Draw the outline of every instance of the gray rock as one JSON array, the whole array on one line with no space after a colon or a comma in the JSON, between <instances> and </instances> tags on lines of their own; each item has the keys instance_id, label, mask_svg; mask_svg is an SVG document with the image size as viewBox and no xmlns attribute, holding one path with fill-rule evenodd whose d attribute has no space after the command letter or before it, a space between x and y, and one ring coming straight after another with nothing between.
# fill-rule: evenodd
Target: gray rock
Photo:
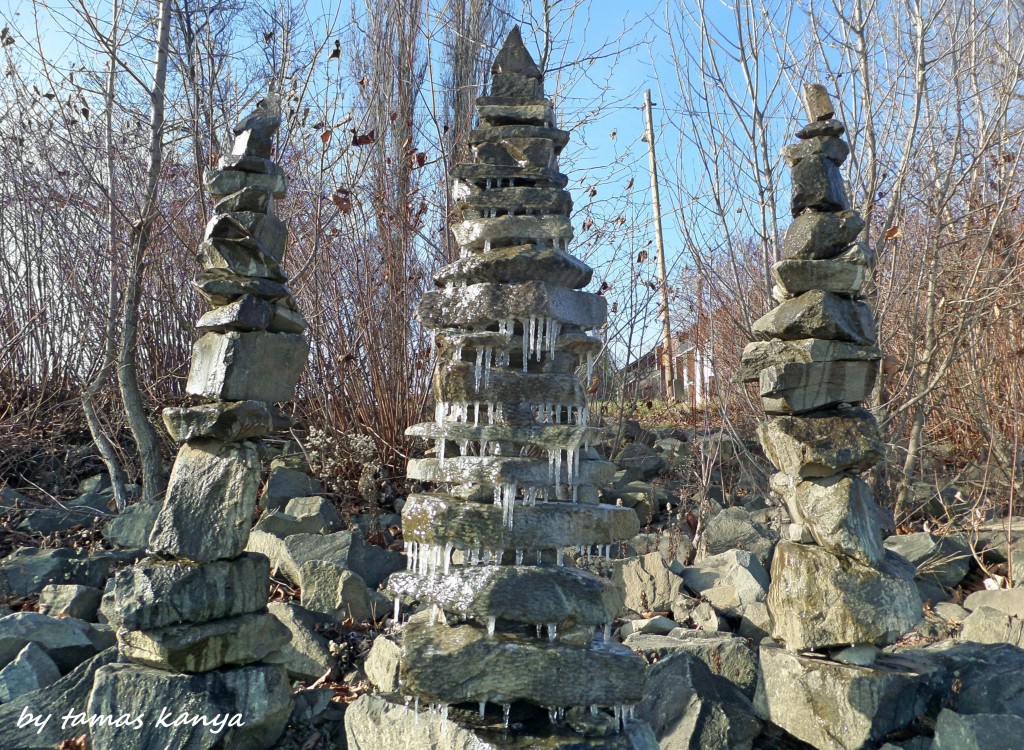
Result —
<instances>
[{"instance_id":1,"label":"gray rock","mask_svg":"<svg viewBox=\"0 0 1024 750\"><path fill-rule=\"evenodd\" d=\"M739 617L746 605L765 600L770 581L768 574L757 558L749 552L738 550L731 550L699 560L683 571L683 579L687 587L707 601L718 611L728 616Z\"/></svg>"},{"instance_id":2,"label":"gray rock","mask_svg":"<svg viewBox=\"0 0 1024 750\"><path fill-rule=\"evenodd\" d=\"M88 730L83 724L70 721L65 727L61 718L70 712L76 717L86 718L88 699L93 686L94 674L101 667L117 660L117 649L111 647L84 662L69 673L43 690L31 692L0 706L0 725L4 728L0 736L0 750L52 750L60 745L63 740L78 737Z\"/></svg>"},{"instance_id":3,"label":"gray rock","mask_svg":"<svg viewBox=\"0 0 1024 750\"><path fill-rule=\"evenodd\" d=\"M892 643L915 626L921 617L921 602L913 580L913 567L893 552L887 553L883 564L877 569L835 555L817 546L780 542L773 558L767 603L773 622L772 638L780 640L791 650L798 651L840 647L848 645L884 645Z\"/></svg>"},{"instance_id":4,"label":"gray rock","mask_svg":"<svg viewBox=\"0 0 1024 750\"><path fill-rule=\"evenodd\" d=\"M287 280L277 261L267 249L253 239L240 240L220 239L214 238L201 243L197 249L196 258L203 270L225 270L241 276L257 277L282 282ZM206 323L206 319L199 322Z\"/></svg>"},{"instance_id":5,"label":"gray rock","mask_svg":"<svg viewBox=\"0 0 1024 750\"><path fill-rule=\"evenodd\" d=\"M548 643L515 633L498 631L490 637L485 629L466 624L454 626L439 624L432 626L421 614L411 618L404 631L401 679L405 688L425 701L445 703L474 702L511 703L524 699L543 706L619 705L637 702L642 695L645 661L617 643L603 643L586 648L560 642Z\"/></svg>"},{"instance_id":6,"label":"gray rock","mask_svg":"<svg viewBox=\"0 0 1024 750\"><path fill-rule=\"evenodd\" d=\"M1024 618L1024 589L1018 588L1011 589L987 590L977 591L968 596L964 603L964 607L968 610L973 611L983 607L991 608L1017 618Z\"/></svg>"},{"instance_id":7,"label":"gray rock","mask_svg":"<svg viewBox=\"0 0 1024 750\"><path fill-rule=\"evenodd\" d=\"M783 257L787 259L813 260L834 258L855 240L866 224L856 211L843 211L835 213L807 212L795 217L787 230L783 244Z\"/></svg>"},{"instance_id":8,"label":"gray rock","mask_svg":"<svg viewBox=\"0 0 1024 750\"><path fill-rule=\"evenodd\" d=\"M612 562L612 582L624 590L624 609L642 615L649 612L670 611L681 594L683 582L681 578L669 570L659 552L654 552L638 557Z\"/></svg>"},{"instance_id":9,"label":"gray rock","mask_svg":"<svg viewBox=\"0 0 1024 750\"><path fill-rule=\"evenodd\" d=\"M380 694L364 694L350 705L344 718L349 750L393 750L397 748L428 747L432 750L501 750L508 745L501 737L501 713L489 729L498 731L476 733L468 720L463 723L455 720L459 710L448 710L446 718L440 713L421 706L418 711L412 707L392 702ZM586 738L567 726L545 725L525 728L516 734L523 747L542 747L546 750L658 750L658 743L649 727L639 722L627 722L621 734Z\"/></svg>"},{"instance_id":10,"label":"gray rock","mask_svg":"<svg viewBox=\"0 0 1024 750\"><path fill-rule=\"evenodd\" d=\"M364 670L368 679L382 693L397 693L399 689L399 684L401 653L401 646L394 640L385 636L380 636L375 639L364 663Z\"/></svg>"},{"instance_id":11,"label":"gray rock","mask_svg":"<svg viewBox=\"0 0 1024 750\"><path fill-rule=\"evenodd\" d=\"M489 565L482 568L457 566L446 573L424 576L414 572L396 572L388 580L388 591L406 600L415 600L437 604L445 611L471 617L482 623L491 617L533 624L558 623L565 621L595 626L613 621L623 607L624 597L622 590L611 582L586 572L568 567L527 565Z\"/></svg>"},{"instance_id":12,"label":"gray rock","mask_svg":"<svg viewBox=\"0 0 1024 750\"><path fill-rule=\"evenodd\" d=\"M918 579L933 581L946 588L954 588L967 576L972 556L969 546L963 541L954 537L936 537L926 532L915 533L889 537L885 541L885 547L899 554L916 566ZM1024 611L1024 599L1022 599L1022 611Z\"/></svg>"},{"instance_id":13,"label":"gray rock","mask_svg":"<svg viewBox=\"0 0 1024 750\"><path fill-rule=\"evenodd\" d=\"M761 725L748 698L733 684L721 677L712 674L701 660L689 653L678 651L667 656L648 668L644 696L636 710L637 717L649 723L659 741L661 750L714 750L721 747L736 750L750 750L753 739L761 733Z\"/></svg>"},{"instance_id":14,"label":"gray rock","mask_svg":"<svg viewBox=\"0 0 1024 750\"><path fill-rule=\"evenodd\" d=\"M650 447L641 443L633 443L625 445L616 458L616 463L620 468L636 474L637 478L646 480L654 477L667 467L667 462Z\"/></svg>"},{"instance_id":15,"label":"gray rock","mask_svg":"<svg viewBox=\"0 0 1024 750\"><path fill-rule=\"evenodd\" d=\"M772 271L775 281L788 297L795 297L813 289L817 289L845 296L855 296L859 294L868 276L868 266L864 264L854 263L837 260L805 260L791 259L780 261L772 266Z\"/></svg>"},{"instance_id":16,"label":"gray rock","mask_svg":"<svg viewBox=\"0 0 1024 750\"><path fill-rule=\"evenodd\" d=\"M808 154L793 165L791 172L792 195L791 200L792 214L796 216L808 209L831 212L850 209L841 174L835 161L823 154Z\"/></svg>"},{"instance_id":17,"label":"gray rock","mask_svg":"<svg viewBox=\"0 0 1024 750\"><path fill-rule=\"evenodd\" d=\"M760 374L760 392L762 406L767 414L800 414L843 403L857 404L868 398L874 385L878 367L876 363L869 361L830 361L810 363L791 363L766 367Z\"/></svg>"},{"instance_id":18,"label":"gray rock","mask_svg":"<svg viewBox=\"0 0 1024 750\"><path fill-rule=\"evenodd\" d=\"M291 400L306 362L309 346L301 335L256 331L250 332L208 333L201 337L193 347L191 368L186 389L188 394L204 398L228 401L256 401L275 402Z\"/></svg>"},{"instance_id":19,"label":"gray rock","mask_svg":"<svg viewBox=\"0 0 1024 750\"><path fill-rule=\"evenodd\" d=\"M806 478L827 477L843 471L864 471L883 459L885 450L874 416L867 410L855 408L838 410L808 417L787 416L775 417L758 426L758 436L768 458L780 471L794 477Z\"/></svg>"},{"instance_id":20,"label":"gray rock","mask_svg":"<svg viewBox=\"0 0 1024 750\"><path fill-rule=\"evenodd\" d=\"M789 474L778 473L772 476L770 481L772 489L782 497L792 518L808 529L812 537L820 546L833 553L850 557L866 565L875 566L882 562L885 552L870 487L859 477L847 473L795 482Z\"/></svg>"},{"instance_id":21,"label":"gray rock","mask_svg":"<svg viewBox=\"0 0 1024 750\"><path fill-rule=\"evenodd\" d=\"M874 345L876 337L875 326L870 308L865 303L836 295L823 290L812 290L782 303L754 323L752 327L754 338L758 340L776 339L793 340L814 338L834 340L862 345Z\"/></svg>"},{"instance_id":22,"label":"gray rock","mask_svg":"<svg viewBox=\"0 0 1024 750\"><path fill-rule=\"evenodd\" d=\"M604 298L590 293L580 292L536 281L519 284L476 284L471 287L471 297L462 289L447 289L428 292L422 296L417 312L417 318L425 326L431 328L451 327L470 328L496 320L513 318L548 317L558 319L565 325L573 325L588 329L599 327L606 318L607 303ZM505 224L521 238L520 232L522 217L501 217L488 227L488 233L500 232ZM571 239L571 227L564 217L558 227L537 226L545 232L542 239L549 240L559 232ZM471 226L472 242L482 248L485 238Z\"/></svg>"},{"instance_id":23,"label":"gray rock","mask_svg":"<svg viewBox=\"0 0 1024 750\"><path fill-rule=\"evenodd\" d=\"M343 531L327 535L309 534L298 534L287 537L284 541L283 547L272 542L268 544L269 550L259 549L270 557L272 570L278 570L294 583L299 583L301 566L308 561L320 561L329 562L357 573L365 581L367 586L375 589L383 583L390 574L406 568L406 559L401 553L388 550L365 542L358 531ZM267 541L266 535L261 535L256 542L261 546Z\"/></svg>"},{"instance_id":24,"label":"gray rock","mask_svg":"<svg viewBox=\"0 0 1024 750\"><path fill-rule=\"evenodd\" d=\"M162 413L163 423L174 440L181 442L202 438L210 438L226 442L231 442L260 437L284 431L294 425L294 419L270 404L258 401L240 401L236 402L217 402L185 407L166 407Z\"/></svg>"},{"instance_id":25,"label":"gray rock","mask_svg":"<svg viewBox=\"0 0 1024 750\"><path fill-rule=\"evenodd\" d=\"M632 635L654 635L659 636L666 635L679 627L677 622L663 616L652 617L626 621L620 629L620 638L627 639Z\"/></svg>"},{"instance_id":26,"label":"gray rock","mask_svg":"<svg viewBox=\"0 0 1024 750\"><path fill-rule=\"evenodd\" d=\"M290 300L290 292L284 284L266 279L241 276L220 269L214 270L202 271L196 275L193 285L208 302L213 305L228 304L243 295L248 294L275 301ZM267 194L250 193L242 190L237 196L241 198L251 197L265 199ZM217 203L214 210L219 210Z\"/></svg>"},{"instance_id":27,"label":"gray rock","mask_svg":"<svg viewBox=\"0 0 1024 750\"><path fill-rule=\"evenodd\" d=\"M337 531L343 524L342 518L333 503L323 497L315 496L304 496L290 499L285 506L285 512L300 520L313 516L319 518L327 531Z\"/></svg>"},{"instance_id":28,"label":"gray rock","mask_svg":"<svg viewBox=\"0 0 1024 750\"><path fill-rule=\"evenodd\" d=\"M367 622L382 618L387 612L386 608L377 606L362 578L357 574L331 562L312 560L304 563L300 571L299 579L302 606L312 611L332 616L341 622L350 619L354 622Z\"/></svg>"},{"instance_id":29,"label":"gray rock","mask_svg":"<svg viewBox=\"0 0 1024 750\"><path fill-rule=\"evenodd\" d=\"M231 169L217 170L207 170L204 176L204 182L207 189L215 198L229 195L237 192L245 188L254 188L272 193L275 198L281 198L285 196L287 189L287 181L281 172L268 173L250 172Z\"/></svg>"},{"instance_id":30,"label":"gray rock","mask_svg":"<svg viewBox=\"0 0 1024 750\"><path fill-rule=\"evenodd\" d=\"M700 659L713 674L723 677L735 685L749 698L753 697L757 681L758 655L745 639L728 633L714 634L700 630L685 630L678 628L669 636L635 633L625 638L624 645L647 656L661 658L677 651L684 651Z\"/></svg>"},{"instance_id":31,"label":"gray rock","mask_svg":"<svg viewBox=\"0 0 1024 750\"><path fill-rule=\"evenodd\" d=\"M63 505L57 504L49 508L29 511L17 528L27 533L46 535L61 531L65 531L80 525L91 524L97 519L109 517L111 497L110 493L87 493Z\"/></svg>"},{"instance_id":32,"label":"gray rock","mask_svg":"<svg viewBox=\"0 0 1024 750\"><path fill-rule=\"evenodd\" d=\"M97 671L87 710L90 715L104 715L142 717L142 728L130 731L108 725L96 725L91 732L93 750L145 750L164 747L187 748L191 750L267 750L274 748L285 727L291 712L290 688L284 668L276 665L259 665L195 674L176 674L135 664L110 664ZM201 723L186 722L172 725L182 715L218 718L224 726L217 734ZM159 726L161 718L171 726Z\"/></svg>"},{"instance_id":33,"label":"gray rock","mask_svg":"<svg viewBox=\"0 0 1024 750\"><path fill-rule=\"evenodd\" d=\"M793 363L820 363L836 361L872 361L881 359L882 353L876 346L863 346L850 343L811 338L786 341L775 339L764 341L755 341L747 344L743 351L740 368L733 379L737 382L754 382L759 380L760 372L768 367Z\"/></svg>"},{"instance_id":34,"label":"gray rock","mask_svg":"<svg viewBox=\"0 0 1024 750\"><path fill-rule=\"evenodd\" d=\"M150 630L184 622L199 623L231 617L258 611L266 607L269 587L269 561L261 555L245 554L235 559L199 564L183 560L166 561L150 558L118 573L114 580L115 609L112 620L118 627L133 630Z\"/></svg>"},{"instance_id":35,"label":"gray rock","mask_svg":"<svg viewBox=\"0 0 1024 750\"><path fill-rule=\"evenodd\" d=\"M978 606L963 620L959 636L961 640L983 643L1008 643L1015 646L1024 647L1024 620L988 606Z\"/></svg>"},{"instance_id":36,"label":"gray rock","mask_svg":"<svg viewBox=\"0 0 1024 750\"><path fill-rule=\"evenodd\" d=\"M224 667L251 664L260 660L279 649L288 642L290 631L270 614L265 612L248 614L198 624L187 623L146 631L120 629L117 635L119 648L123 656L136 663L177 672L206 672Z\"/></svg>"},{"instance_id":37,"label":"gray rock","mask_svg":"<svg viewBox=\"0 0 1024 750\"><path fill-rule=\"evenodd\" d=\"M215 237L238 240L251 238L265 248L279 263L282 259L287 236L287 226L283 221L274 216L263 213L251 212L237 212L225 214L218 214L211 218L206 227L203 239L210 239ZM275 165L273 172L281 172L280 168Z\"/></svg>"},{"instance_id":38,"label":"gray rock","mask_svg":"<svg viewBox=\"0 0 1024 750\"><path fill-rule=\"evenodd\" d=\"M29 642L35 643L43 648L58 666L62 673L66 673L82 662L113 644L113 634L81 620L70 618L58 618L34 612L19 612L0 618L0 665L8 665Z\"/></svg>"},{"instance_id":39,"label":"gray rock","mask_svg":"<svg viewBox=\"0 0 1024 750\"><path fill-rule=\"evenodd\" d=\"M44 649L34 643L28 643L11 662L0 670L0 703L7 703L25 694L49 686L61 678L60 670Z\"/></svg>"},{"instance_id":40,"label":"gray rock","mask_svg":"<svg viewBox=\"0 0 1024 750\"><path fill-rule=\"evenodd\" d=\"M103 527L102 533L105 539L113 545L126 549L143 550L147 547L151 532L162 506L162 502L140 502L128 506Z\"/></svg>"},{"instance_id":41,"label":"gray rock","mask_svg":"<svg viewBox=\"0 0 1024 750\"><path fill-rule=\"evenodd\" d=\"M699 545L697 555L698 560L721 554L730 550L742 550L752 553L764 566L769 563L775 544L779 538L778 534L767 526L753 520L750 513L741 507L732 507L724 510L708 521Z\"/></svg>"},{"instance_id":42,"label":"gray rock","mask_svg":"<svg viewBox=\"0 0 1024 750\"><path fill-rule=\"evenodd\" d=\"M770 637L771 625L771 617L765 602L753 602L744 606L737 631L738 635L756 644L760 643L765 638Z\"/></svg>"},{"instance_id":43,"label":"gray rock","mask_svg":"<svg viewBox=\"0 0 1024 750\"><path fill-rule=\"evenodd\" d=\"M282 539L295 534L326 534L330 529L318 515L307 515L300 519L288 513L273 511L262 515L253 528L253 530L271 534Z\"/></svg>"},{"instance_id":44,"label":"gray rock","mask_svg":"<svg viewBox=\"0 0 1024 750\"><path fill-rule=\"evenodd\" d=\"M270 662L284 664L291 679L311 680L317 679L336 667L336 662L330 653L328 640L316 631L316 625L330 622L325 618L319 617L314 613L294 604L283 602L273 602L268 605L268 611L290 631L290 640L278 652L266 659Z\"/></svg>"},{"instance_id":45,"label":"gray rock","mask_svg":"<svg viewBox=\"0 0 1024 750\"><path fill-rule=\"evenodd\" d=\"M984 644L946 639L930 647L899 649L909 656L927 658L940 667L941 672L934 681L938 692L935 704L944 706L962 714L1010 714L1024 718L1024 650L1008 644Z\"/></svg>"},{"instance_id":46,"label":"gray rock","mask_svg":"<svg viewBox=\"0 0 1024 750\"><path fill-rule=\"evenodd\" d=\"M152 551L203 562L237 557L244 549L250 531L260 473L259 459L253 443L223 443L211 440L196 440L181 446L170 477L165 500L150 536L149 547Z\"/></svg>"},{"instance_id":47,"label":"gray rock","mask_svg":"<svg viewBox=\"0 0 1024 750\"><path fill-rule=\"evenodd\" d=\"M273 465L266 485L260 497L260 507L267 511L284 510L288 502L294 498L316 496L323 491L321 484L305 470L295 469L282 464Z\"/></svg>"},{"instance_id":48,"label":"gray rock","mask_svg":"<svg viewBox=\"0 0 1024 750\"><path fill-rule=\"evenodd\" d=\"M58 617L69 617L95 623L103 593L101 589L70 584L60 585L51 584L44 587L40 593L38 604L38 611L42 614Z\"/></svg>"},{"instance_id":49,"label":"gray rock","mask_svg":"<svg viewBox=\"0 0 1024 750\"><path fill-rule=\"evenodd\" d=\"M825 137L837 137L841 135L845 132L845 126L842 122L832 119L811 122L796 132L796 137L804 140Z\"/></svg>"},{"instance_id":50,"label":"gray rock","mask_svg":"<svg viewBox=\"0 0 1024 750\"><path fill-rule=\"evenodd\" d=\"M721 631L728 631L729 627L725 620L711 604L707 602L700 602L697 606L692 609L689 614L689 620L699 631L711 633Z\"/></svg>"},{"instance_id":51,"label":"gray rock","mask_svg":"<svg viewBox=\"0 0 1024 750\"><path fill-rule=\"evenodd\" d=\"M318 720L327 710L330 706L335 693L331 688L301 690L293 694L293 708L289 724L313 723Z\"/></svg>"},{"instance_id":52,"label":"gray rock","mask_svg":"<svg viewBox=\"0 0 1024 750\"><path fill-rule=\"evenodd\" d=\"M872 668L842 664L816 656L793 653L768 640L760 645L760 668L754 704L759 716L820 750L853 750L866 747L897 730L909 725L925 713L934 693L931 681L936 675L936 669L925 660L882 654Z\"/></svg>"},{"instance_id":53,"label":"gray rock","mask_svg":"<svg viewBox=\"0 0 1024 750\"><path fill-rule=\"evenodd\" d=\"M789 165L793 166L803 159L809 156L823 156L831 160L838 166L844 162L849 154L849 147L842 139L835 137L819 137L782 147L780 152Z\"/></svg>"},{"instance_id":54,"label":"gray rock","mask_svg":"<svg viewBox=\"0 0 1024 750\"><path fill-rule=\"evenodd\" d=\"M1015 750L1021 746L1021 739L1024 734L1024 718L997 714L986 714L962 715L948 709L943 709L936 720L934 738L931 746L932 750Z\"/></svg>"}]
</instances>

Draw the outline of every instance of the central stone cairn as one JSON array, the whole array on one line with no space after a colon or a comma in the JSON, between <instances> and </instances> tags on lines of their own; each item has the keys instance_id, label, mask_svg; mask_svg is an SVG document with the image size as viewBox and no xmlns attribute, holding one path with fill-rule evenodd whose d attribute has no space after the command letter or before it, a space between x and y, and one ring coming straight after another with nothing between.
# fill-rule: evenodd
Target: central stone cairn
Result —
<instances>
[{"instance_id":1,"label":"central stone cairn","mask_svg":"<svg viewBox=\"0 0 1024 750\"><path fill-rule=\"evenodd\" d=\"M592 269L565 251L572 234L567 178L557 171L557 157L569 134L555 128L551 103L543 98L542 76L515 29L495 59L490 95L477 100L480 125L469 137L475 161L455 167L453 192L464 220L453 229L462 254L435 277L440 289L425 294L417 311L420 322L437 332L436 421L411 427L407 433L433 441L434 456L409 461L408 477L435 485L438 490L409 496L402 513L409 571L392 575L388 587L398 597L430 605L404 628L399 700L413 709L430 704L467 731L508 731L550 747L649 747L631 738L647 736L646 725L629 720L629 706L642 699L645 662L610 638L611 623L623 607L623 593L608 580L564 564L564 548L608 554L612 545L637 534L638 520L634 510L598 504L598 486L612 481L615 468L589 447L602 432L588 425L587 397L574 371L592 360L602 343L586 332L603 326L607 303L599 295L576 291L591 282ZM427 734L427 728L386 718L390 708L351 707L347 719L351 747L463 747ZM400 725L422 736L402 740ZM469 711L448 713L452 704L467 704Z\"/></svg>"},{"instance_id":2,"label":"central stone cairn","mask_svg":"<svg viewBox=\"0 0 1024 750\"><path fill-rule=\"evenodd\" d=\"M281 122L277 100L271 97L237 126L233 152L205 177L216 210L197 256L202 268L194 284L213 307L196 325L202 335L195 345L186 390L201 404L164 410L164 421L172 437L182 443L171 474L165 498L149 539L150 557L115 575L113 624L122 662L97 671L89 714L143 717L142 726L96 726L91 733L95 750L154 750L167 747L252 749L273 747L285 727L292 707L290 686L284 666L264 662L289 640L289 631L267 611L270 566L266 556L244 552L252 524L261 472L255 439L290 427L293 421L273 404L291 399L306 361L305 322L295 307L280 265L285 250L286 227L274 214L274 199L284 196L287 181L271 158L272 139ZM220 729L206 725L220 719Z\"/></svg>"},{"instance_id":3,"label":"central stone cairn","mask_svg":"<svg viewBox=\"0 0 1024 750\"><path fill-rule=\"evenodd\" d=\"M915 707L896 698L909 682L920 678L913 668L878 648L893 643L919 622L922 608L911 564L882 546L881 515L868 484L858 475L884 459L884 447L874 415L857 405L869 398L881 354L878 349L872 312L860 295L873 263L870 248L857 239L865 224L861 216L850 209L839 168L849 154L842 123L834 119L834 109L823 86L805 87L806 108L811 122L796 133L801 142L782 151L792 168L792 223L784 238L783 259L772 267L777 284L772 295L781 303L752 326L756 340L744 349L739 380L758 382L763 408L770 418L759 427L759 438L769 460L780 470L769 482L791 515L790 540L779 542L774 553L767 603L772 619L772 638L761 645L761 673L755 705L762 716L818 748L855 748L914 718Z\"/></svg>"}]
</instances>

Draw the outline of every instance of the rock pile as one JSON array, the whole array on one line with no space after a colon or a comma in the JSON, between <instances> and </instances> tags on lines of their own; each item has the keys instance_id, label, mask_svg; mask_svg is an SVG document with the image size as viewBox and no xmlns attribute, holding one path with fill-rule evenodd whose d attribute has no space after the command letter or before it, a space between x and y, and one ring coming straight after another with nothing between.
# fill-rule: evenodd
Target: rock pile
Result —
<instances>
[{"instance_id":1,"label":"rock pile","mask_svg":"<svg viewBox=\"0 0 1024 750\"><path fill-rule=\"evenodd\" d=\"M616 469L589 447L601 432L589 426L586 396L575 370L587 364L601 344L590 332L605 323L606 303L599 295L577 291L591 282L592 269L565 251L572 234L567 178L557 171L557 158L569 134L556 128L551 103L543 97L542 76L515 29L494 61L490 95L478 99L479 127L470 135L474 162L455 167L453 191L464 220L454 228L462 256L437 274L438 289L424 295L417 312L422 324L437 331L436 421L411 427L408 433L433 441L434 456L410 461L407 474L438 489L410 496L401 512L410 570L392 576L388 587L401 598L429 603L429 610L413 616L404 629L399 689L411 708L390 708L381 697L365 697L348 708L347 721L351 748L470 746L455 737L475 735L474 748L489 747L487 731L534 739L545 747L656 747L647 725L629 720L630 709L643 695L645 661L610 639L611 624L623 606L623 593L610 581L565 565L565 547L608 554L610 545L638 533L638 516L629 508L598 505L598 486L610 482ZM478 716L470 723L461 712L448 740L436 735L433 719L418 727L414 718L396 724L395 714L413 717L420 703L448 716L449 706L467 703Z\"/></svg>"},{"instance_id":2,"label":"rock pile","mask_svg":"<svg viewBox=\"0 0 1024 750\"><path fill-rule=\"evenodd\" d=\"M286 227L274 214L274 199L284 196L287 180L269 156L280 118L277 101L271 97L236 127L234 150L205 179L216 209L197 256L201 269L194 284L214 308L200 318L187 389L200 405L164 410L164 421L172 436L182 444L148 542L150 556L115 576L113 621L122 662L99 668L89 705L90 714L142 717L141 726L98 725L92 729L93 748L272 748L286 724L291 709L290 687L284 666L262 662L289 640L289 630L267 611L270 566L265 556L244 551L252 524L260 480L260 465L254 440L289 426L291 420L272 404L291 398L307 357L303 318L296 310L280 266L285 247ZM154 713L169 710L170 726Z\"/></svg>"},{"instance_id":3,"label":"rock pile","mask_svg":"<svg viewBox=\"0 0 1024 750\"><path fill-rule=\"evenodd\" d=\"M745 347L740 378L757 381L768 420L758 428L765 454L779 470L771 479L772 489L781 496L794 522L790 540L780 542L774 552L767 602L772 621L772 636L789 654L770 641L761 645L762 668L756 703L761 715L818 748L859 747L910 716L893 716L883 728L869 721L848 723L845 732L834 732L835 718L807 722L806 716L821 715L830 700L812 685L836 682L840 694L854 682L883 686L862 689L880 700L904 683L920 679L912 670L880 660L866 678L861 667L874 664L880 646L889 645L918 622L922 612L912 564L884 548L879 511L868 484L858 475L883 459L884 449L874 417L859 405L871 392L879 358L872 312L860 296L873 260L869 248L856 240L865 223L857 212L850 210L839 168L850 152L825 88L813 84L804 90L810 123L796 133L800 141L782 152L792 167L792 223L784 239L782 260L774 265L776 307L753 325L756 341ZM874 717L870 700L853 709ZM794 653L814 651L833 657L835 661Z\"/></svg>"}]
</instances>

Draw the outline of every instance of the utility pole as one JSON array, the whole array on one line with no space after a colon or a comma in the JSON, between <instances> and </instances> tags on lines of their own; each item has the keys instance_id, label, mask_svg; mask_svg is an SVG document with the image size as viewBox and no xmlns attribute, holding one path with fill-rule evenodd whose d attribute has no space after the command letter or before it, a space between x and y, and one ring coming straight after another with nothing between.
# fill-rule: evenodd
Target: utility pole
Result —
<instances>
[{"instance_id":1,"label":"utility pole","mask_svg":"<svg viewBox=\"0 0 1024 750\"><path fill-rule=\"evenodd\" d=\"M644 104L646 124L646 139L649 149L649 155L654 224L658 263L663 326L664 387L666 400L675 401L673 382L674 378L674 361L669 312L668 287L662 225L657 166L655 151L655 140L653 124L651 93L649 89L644 94Z\"/></svg>"}]
</instances>

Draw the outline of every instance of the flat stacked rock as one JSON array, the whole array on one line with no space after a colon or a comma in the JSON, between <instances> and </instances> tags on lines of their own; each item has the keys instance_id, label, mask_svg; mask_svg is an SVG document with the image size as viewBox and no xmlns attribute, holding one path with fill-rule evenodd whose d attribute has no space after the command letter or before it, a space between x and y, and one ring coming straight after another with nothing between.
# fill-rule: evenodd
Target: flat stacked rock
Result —
<instances>
[{"instance_id":1,"label":"flat stacked rock","mask_svg":"<svg viewBox=\"0 0 1024 750\"><path fill-rule=\"evenodd\" d=\"M756 704L763 717L819 748L858 747L886 727L868 726L863 737L855 732L818 735L805 730L811 723L793 724L786 717L802 713L790 704L806 695L806 712L821 716L829 700L813 686L837 669L857 670L873 664L880 647L893 643L919 621L922 612L912 564L883 548L878 509L869 486L859 475L884 459L884 447L874 415L858 405L869 397L880 359L872 313L860 295L873 265L870 249L856 239L865 225L858 212L850 210L839 168L850 152L824 86L810 85L804 90L810 123L796 133L801 142L782 151L792 168L792 223L784 238L783 259L772 267L777 284L772 295L781 303L752 326L756 340L744 349L739 380L759 382L763 408L770 418L759 427L759 438L768 458L780 471L771 478L772 490L783 499L793 521L790 540L778 543L773 557L767 603L772 620L772 639L762 646L762 664L775 664L780 645L790 652L819 652L812 657L794 653L788 670L764 669ZM888 683L918 679L912 672L893 670Z\"/></svg>"},{"instance_id":2,"label":"flat stacked rock","mask_svg":"<svg viewBox=\"0 0 1024 750\"><path fill-rule=\"evenodd\" d=\"M483 743L488 729L522 738L523 747L647 747L635 739L653 734L622 730L644 687L644 660L610 639L610 624L623 606L623 594L610 581L565 565L564 547L598 551L638 533L638 518L632 509L598 505L598 486L612 481L615 468L589 447L601 432L587 425L587 400L575 370L586 366L602 344L587 332L600 327L607 317L604 298L579 290L591 281L592 269L565 251L572 234L567 178L557 171L557 158L569 134L555 128L552 106L543 96L542 75L515 29L494 61L490 96L478 98L479 127L470 136L475 161L455 167L453 192L464 220L453 229L461 248L460 258L437 274L438 289L424 295L418 309L419 321L436 332L435 421L410 428L407 433L433 442L433 456L408 462L408 477L435 485L435 491L409 496L402 515L410 570L391 576L388 588L400 598L429 604L429 609L413 617L404 629L400 689L411 709L428 704L455 718L462 703L484 718L472 732ZM383 747L371 737L374 720L349 720L350 747ZM369 699L349 707L349 718L374 710ZM402 747L434 747L420 731Z\"/></svg>"},{"instance_id":3,"label":"flat stacked rock","mask_svg":"<svg viewBox=\"0 0 1024 750\"><path fill-rule=\"evenodd\" d=\"M287 183L279 167L269 157L281 116L275 99L265 101L236 127L235 147L205 179L216 206L197 256L201 269L194 284L213 307L196 324L201 336L194 347L187 391L199 404L164 410L163 419L171 435L182 443L148 545L151 556L115 576L113 618L122 662L98 670L89 706L90 714L143 717L141 728L105 725L92 728L92 744L98 750L145 750L168 747L213 748L273 748L291 713L290 686L284 666L263 662L289 641L289 630L267 611L270 566L266 556L245 552L261 480L256 440L290 426L293 421L273 404L291 399L306 360L305 323L296 309L280 266L286 244L286 225L274 215L274 200L284 195ZM187 719L170 727L157 715L163 707L172 712L169 722L182 715L225 716L220 731L212 732L208 723Z\"/></svg>"}]
</instances>

